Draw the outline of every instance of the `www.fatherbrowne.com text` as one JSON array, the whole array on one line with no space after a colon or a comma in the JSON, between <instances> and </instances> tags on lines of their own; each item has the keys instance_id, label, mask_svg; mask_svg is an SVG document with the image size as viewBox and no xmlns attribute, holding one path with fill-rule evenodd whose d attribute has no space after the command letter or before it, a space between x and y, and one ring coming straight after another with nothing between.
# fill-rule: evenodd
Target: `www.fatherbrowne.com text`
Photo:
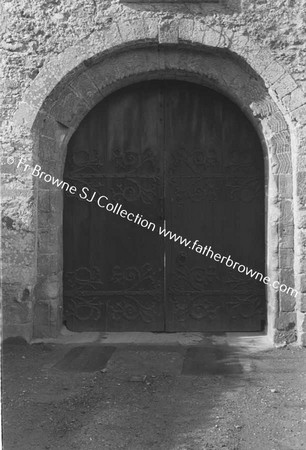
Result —
<instances>
[{"instance_id":1,"label":"www.fatherbrowne.com text","mask_svg":"<svg viewBox=\"0 0 306 450\"><path fill-rule=\"evenodd\" d=\"M96 202L97 206L151 231L154 232L157 228L155 223L144 218L143 215L129 212L123 208L122 204L118 203L114 204L108 201L108 197L90 189L91 188L85 186L80 189L43 171L40 165L36 164L33 169L29 164L25 164L25 160L22 156L17 164L17 168L21 167L24 171L31 170L33 176L43 180L67 192L71 195L78 195L79 198L90 203ZM208 257L221 264L225 264L229 268L235 269L239 272L270 286L275 289L295 297L297 296L298 291L284 284L280 284L279 281L273 281L267 276L244 265L232 260L230 255L225 256L213 251L211 246L202 246L198 240L193 241L176 234L169 230L160 226L158 229L158 234L203 256ZM7 163L14 164L14 158L9 156Z\"/></svg>"}]
</instances>

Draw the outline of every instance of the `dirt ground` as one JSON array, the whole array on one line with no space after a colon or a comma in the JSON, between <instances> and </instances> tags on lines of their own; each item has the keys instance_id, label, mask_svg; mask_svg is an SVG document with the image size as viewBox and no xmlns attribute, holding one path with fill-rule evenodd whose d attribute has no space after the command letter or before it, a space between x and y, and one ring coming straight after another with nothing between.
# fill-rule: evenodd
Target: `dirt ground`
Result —
<instances>
[{"instance_id":1,"label":"dirt ground","mask_svg":"<svg viewBox=\"0 0 306 450\"><path fill-rule=\"evenodd\" d=\"M292 347L255 352L211 344L198 347L170 346L117 346L113 348L99 346L97 360L97 349L82 349L66 345L46 344L28 345L15 341L3 345L2 382L3 450L71 450L121 449L140 450L221 450L289 450L306 448L306 350Z\"/></svg>"}]
</instances>

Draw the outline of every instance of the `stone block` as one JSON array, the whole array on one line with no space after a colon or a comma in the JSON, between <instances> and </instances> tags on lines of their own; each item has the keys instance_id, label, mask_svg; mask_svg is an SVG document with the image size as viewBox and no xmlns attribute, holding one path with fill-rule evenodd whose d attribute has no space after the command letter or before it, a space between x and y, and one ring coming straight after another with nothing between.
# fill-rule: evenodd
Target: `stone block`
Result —
<instances>
[{"instance_id":1,"label":"stone block","mask_svg":"<svg viewBox=\"0 0 306 450\"><path fill-rule=\"evenodd\" d=\"M300 172L306 171L306 155L302 154L298 154L297 157L297 167Z\"/></svg>"},{"instance_id":2,"label":"stone block","mask_svg":"<svg viewBox=\"0 0 306 450\"><path fill-rule=\"evenodd\" d=\"M49 190L45 190L47 189L43 190L39 190L38 197L38 209L39 213L50 213L51 209L50 198L50 194Z\"/></svg>"},{"instance_id":3,"label":"stone block","mask_svg":"<svg viewBox=\"0 0 306 450\"><path fill-rule=\"evenodd\" d=\"M302 106L306 104L306 96L303 91L299 88L296 89L290 93L284 96L283 100L283 103L288 110L289 111L293 111Z\"/></svg>"},{"instance_id":4,"label":"stone block","mask_svg":"<svg viewBox=\"0 0 306 450\"><path fill-rule=\"evenodd\" d=\"M291 114L291 118L296 122L301 125L306 125L306 105L303 105L294 110Z\"/></svg>"},{"instance_id":5,"label":"stone block","mask_svg":"<svg viewBox=\"0 0 306 450\"><path fill-rule=\"evenodd\" d=\"M302 255L306 254L306 230L302 229L300 229L296 234L296 246L298 250L297 255Z\"/></svg>"},{"instance_id":6,"label":"stone block","mask_svg":"<svg viewBox=\"0 0 306 450\"><path fill-rule=\"evenodd\" d=\"M134 42L157 40L158 34L158 22L155 20L149 19L151 20L137 20L133 19L135 20L129 21L119 22L118 25L120 34L123 42L127 42L136 41Z\"/></svg>"},{"instance_id":7,"label":"stone block","mask_svg":"<svg viewBox=\"0 0 306 450\"><path fill-rule=\"evenodd\" d=\"M49 227L53 228L57 227L59 224L57 215L51 212L52 211L47 212L39 211L37 224L38 222L38 228L41 230L51 228Z\"/></svg>"},{"instance_id":8,"label":"stone block","mask_svg":"<svg viewBox=\"0 0 306 450\"><path fill-rule=\"evenodd\" d=\"M59 252L52 254L39 254L38 257L38 261L37 265L38 269L38 273L41 277L43 275L48 276L56 274L61 271L62 271L62 257L61 255Z\"/></svg>"},{"instance_id":9,"label":"stone block","mask_svg":"<svg viewBox=\"0 0 306 450\"><path fill-rule=\"evenodd\" d=\"M301 335L299 339L299 342L301 346L306 347L306 333L301 333Z\"/></svg>"},{"instance_id":10,"label":"stone block","mask_svg":"<svg viewBox=\"0 0 306 450\"><path fill-rule=\"evenodd\" d=\"M300 255L296 255L297 260L298 258L299 270L301 272L306 272L306 256L302 250L301 254Z\"/></svg>"},{"instance_id":11,"label":"stone block","mask_svg":"<svg viewBox=\"0 0 306 450\"><path fill-rule=\"evenodd\" d=\"M298 229L302 229L306 230L306 211L299 211L299 212L296 218L296 225Z\"/></svg>"},{"instance_id":12,"label":"stone block","mask_svg":"<svg viewBox=\"0 0 306 450\"><path fill-rule=\"evenodd\" d=\"M50 254L55 253L55 252L60 250L60 241L61 243L60 234L60 229L57 227L52 228L50 227L46 230L39 230L38 235L38 250L43 254Z\"/></svg>"},{"instance_id":13,"label":"stone block","mask_svg":"<svg viewBox=\"0 0 306 450\"><path fill-rule=\"evenodd\" d=\"M101 93L92 80L88 77L86 73L82 73L77 77L73 79L69 86L75 92L78 97L82 98L84 102L93 107L101 98Z\"/></svg>"},{"instance_id":14,"label":"stone block","mask_svg":"<svg viewBox=\"0 0 306 450\"><path fill-rule=\"evenodd\" d=\"M112 23L109 28L106 29L103 34L104 46L103 44L104 49L107 49L112 48L118 46L123 43L123 41L119 31L119 28L117 23ZM101 32L100 35L100 39L98 43L100 52Z\"/></svg>"},{"instance_id":15,"label":"stone block","mask_svg":"<svg viewBox=\"0 0 306 450\"><path fill-rule=\"evenodd\" d=\"M118 23L118 26L121 37L123 42L142 41L146 40L146 36L144 28L144 22L141 20L132 20L134 21L126 20L128 21L123 21Z\"/></svg>"},{"instance_id":16,"label":"stone block","mask_svg":"<svg viewBox=\"0 0 306 450\"><path fill-rule=\"evenodd\" d=\"M297 334L296 329L294 329L287 331L277 330L274 336L274 344L281 344L285 343L288 344L296 342L297 338Z\"/></svg>"},{"instance_id":17,"label":"stone block","mask_svg":"<svg viewBox=\"0 0 306 450\"><path fill-rule=\"evenodd\" d=\"M35 288L35 297L39 302L59 298L62 292L62 274L61 272L55 275L43 277L37 284Z\"/></svg>"},{"instance_id":18,"label":"stone block","mask_svg":"<svg viewBox=\"0 0 306 450\"><path fill-rule=\"evenodd\" d=\"M288 199L281 202L281 209L280 224L282 227L287 226L293 226L293 205L292 201Z\"/></svg>"},{"instance_id":19,"label":"stone block","mask_svg":"<svg viewBox=\"0 0 306 450\"><path fill-rule=\"evenodd\" d=\"M266 85L269 87L272 85L283 76L285 75L285 71L284 67L279 64L280 63L275 62L274 58L270 60L273 61L266 68L263 72L262 75Z\"/></svg>"},{"instance_id":20,"label":"stone block","mask_svg":"<svg viewBox=\"0 0 306 450\"><path fill-rule=\"evenodd\" d=\"M26 340L26 342L30 342L32 340L33 334L33 325L32 321L28 323L21 324L17 323L9 323L6 321L4 321L3 324L2 336L3 340L13 337L18 337L22 338Z\"/></svg>"},{"instance_id":21,"label":"stone block","mask_svg":"<svg viewBox=\"0 0 306 450\"><path fill-rule=\"evenodd\" d=\"M292 166L291 155L288 151L287 153L283 152L285 153L278 153L274 155L272 155L271 160L272 171L273 173L282 174L288 174L292 173Z\"/></svg>"},{"instance_id":22,"label":"stone block","mask_svg":"<svg viewBox=\"0 0 306 450\"><path fill-rule=\"evenodd\" d=\"M67 88L62 94L58 101L51 108L50 112L57 122L59 122L67 127L70 127L79 122L86 114L90 109L89 105L81 98L77 96L74 92Z\"/></svg>"},{"instance_id":23,"label":"stone block","mask_svg":"<svg viewBox=\"0 0 306 450\"><path fill-rule=\"evenodd\" d=\"M282 77L277 80L271 87L271 88L275 93L279 99L281 99L286 95L290 94L298 87L295 81L292 76L287 73L285 73Z\"/></svg>"},{"instance_id":24,"label":"stone block","mask_svg":"<svg viewBox=\"0 0 306 450\"><path fill-rule=\"evenodd\" d=\"M210 27L206 26L205 29L203 41L203 44L208 46L225 48L229 46L230 40L228 35L226 34L230 32L230 30L226 30L226 28L219 26Z\"/></svg>"},{"instance_id":25,"label":"stone block","mask_svg":"<svg viewBox=\"0 0 306 450\"><path fill-rule=\"evenodd\" d=\"M305 284L303 281L303 286L301 291L302 293L300 301L300 310L302 313L306 313L306 289Z\"/></svg>"},{"instance_id":26,"label":"stone block","mask_svg":"<svg viewBox=\"0 0 306 450\"><path fill-rule=\"evenodd\" d=\"M303 334L304 333L306 332L306 314L301 314L300 312L299 317L299 327Z\"/></svg>"},{"instance_id":27,"label":"stone block","mask_svg":"<svg viewBox=\"0 0 306 450\"><path fill-rule=\"evenodd\" d=\"M289 287L295 288L294 287L294 272L293 267L290 269L282 269L281 271L279 280L280 284L286 284L288 288Z\"/></svg>"},{"instance_id":28,"label":"stone block","mask_svg":"<svg viewBox=\"0 0 306 450\"><path fill-rule=\"evenodd\" d=\"M294 254L293 249L289 248L283 248L285 249L280 248L280 256L279 260L280 266L282 269L293 269L294 263Z\"/></svg>"},{"instance_id":29,"label":"stone block","mask_svg":"<svg viewBox=\"0 0 306 450\"><path fill-rule=\"evenodd\" d=\"M261 62L261 66L265 63L264 59L259 59L257 56L259 49L255 49L252 44L250 48L250 39L248 35L244 35L239 31L233 34L230 44L230 49L235 53L245 58L250 65L256 70L258 70L254 66ZM263 66L265 67L271 62L271 58L267 64Z\"/></svg>"},{"instance_id":30,"label":"stone block","mask_svg":"<svg viewBox=\"0 0 306 450\"><path fill-rule=\"evenodd\" d=\"M35 180L38 186L38 191L47 189L55 191L55 190L62 191L57 186L52 184L52 178L60 180L59 182L63 180L63 168L62 163L59 158L58 160L50 160L41 165L38 169L39 173L35 175ZM60 156L63 157L63 155ZM50 178L51 175L51 180Z\"/></svg>"},{"instance_id":31,"label":"stone block","mask_svg":"<svg viewBox=\"0 0 306 450\"><path fill-rule=\"evenodd\" d=\"M39 137L38 148L38 162L41 166L47 163L51 160L57 160L58 158L58 147L56 142L54 139L44 136L40 135Z\"/></svg>"},{"instance_id":32,"label":"stone block","mask_svg":"<svg viewBox=\"0 0 306 450\"><path fill-rule=\"evenodd\" d=\"M306 172L298 172L297 175L297 194L301 203L305 206L306 206Z\"/></svg>"},{"instance_id":33,"label":"stone block","mask_svg":"<svg viewBox=\"0 0 306 450\"><path fill-rule=\"evenodd\" d=\"M67 128L62 126L52 117L43 112L37 114L35 122L33 127L40 132L40 136L43 136L54 140L57 144L57 146L63 142L68 132Z\"/></svg>"},{"instance_id":34,"label":"stone block","mask_svg":"<svg viewBox=\"0 0 306 450\"><path fill-rule=\"evenodd\" d=\"M251 103L250 102L250 107L253 112L254 117L265 117L274 114L276 107L275 109L275 104L268 98L258 98L260 99L254 101L253 99Z\"/></svg>"},{"instance_id":35,"label":"stone block","mask_svg":"<svg viewBox=\"0 0 306 450\"><path fill-rule=\"evenodd\" d=\"M281 248L292 248L293 250L294 244L294 227L292 226L284 225L280 225L280 244Z\"/></svg>"},{"instance_id":36,"label":"stone block","mask_svg":"<svg viewBox=\"0 0 306 450\"><path fill-rule=\"evenodd\" d=\"M296 298L287 293L283 292L280 292L280 311L283 312L294 312L295 310L296 302Z\"/></svg>"},{"instance_id":37,"label":"stone block","mask_svg":"<svg viewBox=\"0 0 306 450\"><path fill-rule=\"evenodd\" d=\"M147 41L148 40L154 40L158 41L159 28L159 24L157 19L153 17L146 17L146 18L144 21L144 28Z\"/></svg>"},{"instance_id":38,"label":"stone block","mask_svg":"<svg viewBox=\"0 0 306 450\"><path fill-rule=\"evenodd\" d=\"M34 338L48 338L57 337L60 331L62 323L62 308L58 299L53 301L47 302L37 302L34 307Z\"/></svg>"},{"instance_id":39,"label":"stone block","mask_svg":"<svg viewBox=\"0 0 306 450\"><path fill-rule=\"evenodd\" d=\"M164 21L160 23L159 28L159 43L162 44L169 44L178 43L179 29L179 23L176 21Z\"/></svg>"},{"instance_id":40,"label":"stone block","mask_svg":"<svg viewBox=\"0 0 306 450\"><path fill-rule=\"evenodd\" d=\"M99 89L104 89L109 86L112 86L114 82L122 79L123 78L127 78L131 75L135 77L139 73L143 73L145 66L148 71L160 70L159 59L148 54L147 50L139 48L134 50L132 58L128 53L120 56L120 64L118 64L118 58L110 57L106 60L90 68L89 73L90 78L92 79Z\"/></svg>"},{"instance_id":41,"label":"stone block","mask_svg":"<svg viewBox=\"0 0 306 450\"><path fill-rule=\"evenodd\" d=\"M283 131L288 133L288 126L284 118L281 114L282 113L278 112L271 115L273 116L269 116L262 122L267 125L271 133L279 133Z\"/></svg>"},{"instance_id":42,"label":"stone block","mask_svg":"<svg viewBox=\"0 0 306 450\"><path fill-rule=\"evenodd\" d=\"M278 153L291 153L290 135L288 131L289 130L283 130L272 134L271 138L269 139L269 143L273 152Z\"/></svg>"},{"instance_id":43,"label":"stone block","mask_svg":"<svg viewBox=\"0 0 306 450\"><path fill-rule=\"evenodd\" d=\"M179 23L179 36L178 34L179 40L190 42L192 41L192 40L194 25L194 20L192 19L181 19Z\"/></svg>"},{"instance_id":44,"label":"stone block","mask_svg":"<svg viewBox=\"0 0 306 450\"><path fill-rule=\"evenodd\" d=\"M279 193L282 198L288 199L292 199L293 195L293 184L292 175L290 174L279 174L278 177Z\"/></svg>"},{"instance_id":45,"label":"stone block","mask_svg":"<svg viewBox=\"0 0 306 450\"><path fill-rule=\"evenodd\" d=\"M296 275L296 287L302 294L305 293L306 293L306 275L305 273L301 273Z\"/></svg>"},{"instance_id":46,"label":"stone block","mask_svg":"<svg viewBox=\"0 0 306 450\"><path fill-rule=\"evenodd\" d=\"M296 328L296 313L294 312L281 312L279 316L276 321L276 326L277 330L282 331L290 332Z\"/></svg>"}]
</instances>

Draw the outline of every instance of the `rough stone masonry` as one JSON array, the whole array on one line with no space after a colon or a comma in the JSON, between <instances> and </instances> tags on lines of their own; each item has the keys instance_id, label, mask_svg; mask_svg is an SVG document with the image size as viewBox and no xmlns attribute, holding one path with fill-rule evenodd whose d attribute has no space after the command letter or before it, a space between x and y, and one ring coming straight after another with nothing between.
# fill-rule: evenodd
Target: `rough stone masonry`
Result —
<instances>
[{"instance_id":1,"label":"rough stone masonry","mask_svg":"<svg viewBox=\"0 0 306 450\"><path fill-rule=\"evenodd\" d=\"M30 342L33 337L52 337L59 333L62 322L62 195L61 191L17 170L17 162L22 155L30 166L41 165L46 172L62 178L67 142L84 116L109 93L130 83L145 79L169 77L201 81L231 97L252 121L261 139L265 153L267 212L267 272L273 278L300 291L297 299L281 292L267 292L268 312L268 334L275 343L296 343L306 345L306 79L305 71L306 55L306 0L260 0L181 1L125 0L50 0L3 0L0 5L1 27L1 62L2 230L2 273L4 337L21 336Z\"/></svg>"}]
</instances>

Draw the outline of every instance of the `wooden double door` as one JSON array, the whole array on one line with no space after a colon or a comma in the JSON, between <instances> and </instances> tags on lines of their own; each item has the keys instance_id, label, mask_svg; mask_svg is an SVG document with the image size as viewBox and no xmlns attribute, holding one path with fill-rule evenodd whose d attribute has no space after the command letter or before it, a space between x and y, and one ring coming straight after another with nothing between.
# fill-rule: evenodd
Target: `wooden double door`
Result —
<instances>
[{"instance_id":1,"label":"wooden double door","mask_svg":"<svg viewBox=\"0 0 306 450\"><path fill-rule=\"evenodd\" d=\"M102 331L247 331L262 330L266 316L264 285L233 268L200 253L201 247L210 247L215 252L265 274L264 200L264 171L261 144L251 124L238 107L223 95L204 87L186 82L165 80L143 82L119 90L107 97L86 116L73 136L68 146L64 179L79 189L75 195L65 194L63 243L64 249L64 319L68 328L75 331L97 330ZM139 215L155 224L155 230L148 229L98 206L96 200L101 194L109 198L102 203L120 204L126 211ZM159 235L160 226L191 241L187 246ZM79 198L83 187L88 187L87 199ZM192 250L194 240L199 241ZM96 197L90 202L95 191Z\"/></svg>"}]
</instances>

